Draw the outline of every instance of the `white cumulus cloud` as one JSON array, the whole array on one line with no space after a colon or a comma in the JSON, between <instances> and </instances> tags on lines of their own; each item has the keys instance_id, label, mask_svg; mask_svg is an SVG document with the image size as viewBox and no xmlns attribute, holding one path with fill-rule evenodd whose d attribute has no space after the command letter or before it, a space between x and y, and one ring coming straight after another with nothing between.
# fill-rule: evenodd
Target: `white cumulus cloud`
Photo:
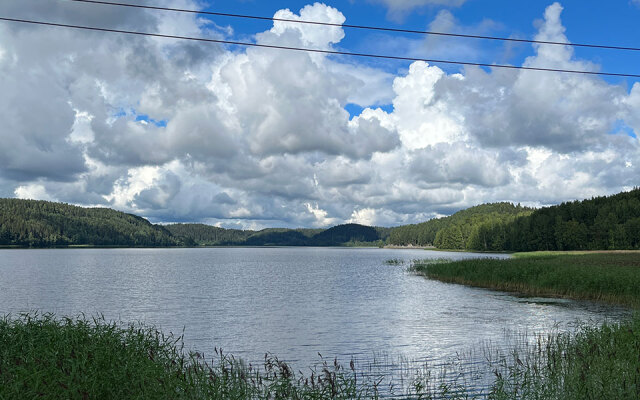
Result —
<instances>
[{"instance_id":1,"label":"white cumulus cloud","mask_svg":"<svg viewBox=\"0 0 640 400\"><path fill-rule=\"evenodd\" d=\"M0 26L0 140L7 145L0 147L0 194L112 207L162 222L199 221L230 227L260 228L269 226L314 227L353 222L387 226L421 221L484 202L499 201L546 204L610 193L636 186L640 170L640 82L629 88L593 76L465 67L460 73L449 73L434 65L416 61L398 73L326 55L256 48L231 50L215 45L6 24ZM75 7L67 2L12 0L0 3L1 13L56 19L65 22L80 18L96 25L220 37L234 33L192 16L175 18L163 13L125 12L117 8ZM258 43L336 49L347 33L342 29L279 22L254 37ZM525 66L597 70L598 64L578 58L569 47L536 45ZM546 8L536 39L566 41L570 36L561 23L562 5L555 3ZM335 8L316 3L298 11L279 10L275 16L343 23L346 17ZM404 11L438 1L387 2L393 10ZM457 23L452 11L439 14L433 24ZM352 117L344 108L351 102L365 109ZM196 9L198 3L184 0L179 6Z\"/></svg>"}]
</instances>

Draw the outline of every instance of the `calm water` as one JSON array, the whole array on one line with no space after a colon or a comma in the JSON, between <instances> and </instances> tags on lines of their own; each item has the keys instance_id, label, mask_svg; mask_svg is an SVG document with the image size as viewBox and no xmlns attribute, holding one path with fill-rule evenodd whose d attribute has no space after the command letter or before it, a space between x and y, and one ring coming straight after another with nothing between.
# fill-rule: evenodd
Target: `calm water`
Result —
<instances>
[{"instance_id":1,"label":"calm water","mask_svg":"<svg viewBox=\"0 0 640 400\"><path fill-rule=\"evenodd\" d=\"M267 351L302 368L318 361L318 352L330 358L368 360L375 355L385 354L417 360L443 360L460 351L489 340L500 345L506 331L544 332L558 323L563 327L577 319L599 321L605 318L617 319L626 311L583 302L524 299L496 292L437 282L407 272L407 265L386 265L384 261L392 258L405 259L487 257L482 255L405 250L334 248L209 248L205 249L128 249L0 250L0 313L4 314L37 309L63 315L102 313L107 319L140 320L180 334L184 326L186 346L211 354L215 345L250 361L261 359Z\"/></svg>"}]
</instances>

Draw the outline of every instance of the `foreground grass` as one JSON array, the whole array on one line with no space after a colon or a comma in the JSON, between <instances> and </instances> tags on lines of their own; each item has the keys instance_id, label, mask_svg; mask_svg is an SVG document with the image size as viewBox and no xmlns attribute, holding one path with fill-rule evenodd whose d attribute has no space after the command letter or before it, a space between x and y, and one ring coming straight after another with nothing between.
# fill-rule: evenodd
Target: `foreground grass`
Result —
<instances>
[{"instance_id":1,"label":"foreground grass","mask_svg":"<svg viewBox=\"0 0 640 400\"><path fill-rule=\"evenodd\" d=\"M181 337L165 336L159 331L139 324L127 325L107 322L101 319L71 318L56 319L51 315L26 314L14 319L6 317L0 321L0 399L351 399L377 399L381 397L380 378L360 372L355 364L343 369L336 361L329 363L324 362L307 377L294 373L290 366L274 357L265 356L264 363L257 368L216 350L217 359L206 362L200 353L183 353ZM488 362L473 374L491 378L490 382L479 377L485 389L478 390L478 382L461 380L464 363L417 371L405 389L395 392L388 390L381 392L393 398L430 399L440 398L455 399L638 399L640 394L640 317L630 321L598 328L585 326L576 333L559 333L531 340L525 340L509 354L496 357L486 354ZM433 379L436 373L453 376L453 379Z\"/></svg>"},{"instance_id":2,"label":"foreground grass","mask_svg":"<svg viewBox=\"0 0 640 400\"><path fill-rule=\"evenodd\" d=\"M32 313L13 318L6 316L0 320L0 399L166 399L376 399L380 397L381 377L357 371L354 361L345 369L336 360L315 365L307 376L294 372L290 366L273 356L265 355L264 363L256 368L216 349L216 359L206 360L198 352L183 352L182 337L166 336L156 329L139 324L126 325L93 318L56 318L51 314L40 315ZM429 374L422 374L422 379L403 394L402 398L411 397L429 399L436 397L436 393L449 391L453 385L431 383Z\"/></svg>"},{"instance_id":3,"label":"foreground grass","mask_svg":"<svg viewBox=\"0 0 640 400\"><path fill-rule=\"evenodd\" d=\"M566 333L551 335L524 349L514 350L511 358L502 360L495 369L496 380L492 392L491 398L499 400L514 399L533 400L630 399L640 399L640 319L636 316L631 320L618 324L595 327L584 326L575 334Z\"/></svg>"},{"instance_id":4,"label":"foreground grass","mask_svg":"<svg viewBox=\"0 0 640 400\"><path fill-rule=\"evenodd\" d=\"M59 320L50 315L27 314L17 319L4 318L0 323L0 399L27 399L36 398L59 399L237 399L260 398L361 398L368 395L367 388L357 389L353 374L343 373L338 366L325 365L323 370L309 382L297 380L290 368L275 358L266 356L262 371L257 371L231 356L227 356L216 350L218 361L205 362L199 353L184 354L181 345L181 337L165 336L155 329L138 324L126 325L107 322L101 319L67 318Z\"/></svg>"},{"instance_id":5,"label":"foreground grass","mask_svg":"<svg viewBox=\"0 0 640 400\"><path fill-rule=\"evenodd\" d=\"M427 262L414 263L413 268L418 272L431 278L446 282L463 284L513 292L531 296L565 297L577 299L601 301L635 307L640 307L640 253L614 253L562 254L546 253L530 255L525 253L510 259L501 260L495 259L473 259L431 264Z\"/></svg>"}]
</instances>

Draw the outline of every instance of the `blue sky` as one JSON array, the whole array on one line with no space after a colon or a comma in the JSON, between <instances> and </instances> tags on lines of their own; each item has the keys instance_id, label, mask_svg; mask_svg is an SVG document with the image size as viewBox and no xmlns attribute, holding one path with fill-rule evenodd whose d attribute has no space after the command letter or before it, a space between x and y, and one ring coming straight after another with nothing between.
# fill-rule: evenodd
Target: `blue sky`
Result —
<instances>
[{"instance_id":1,"label":"blue sky","mask_svg":"<svg viewBox=\"0 0 640 400\"><path fill-rule=\"evenodd\" d=\"M552 1L523 1L493 0L489 1L469 0L458 6L427 5L416 7L399 15L390 12L386 5L366 0L345 0L341 1L323 1L324 4L337 8L345 15L347 24L380 26L416 30L429 30L431 24L443 10L450 12L459 25L452 31L470 34L533 39L545 9ZM605 2L592 0L580 1L562 1L563 8L562 19L570 42L635 47L640 47L640 32L638 25L640 18L640 1L626 0ZM468 39L442 39L444 46L471 46L476 50L470 54L459 55L456 60L492 63L521 64L524 58L533 54L531 46L527 44L510 44L505 42ZM382 33L357 29L345 29L346 36L340 43L340 48L350 51L402 55L402 47L396 47L398 41L420 39L420 35L408 34ZM597 49L576 48L576 56L599 63L603 71L621 73L639 73L640 51L624 51ZM241 1L215 1L206 10L250 15L271 16L279 9L287 8L296 13L310 1L271 1L245 0ZM215 17L214 21L220 25L233 27L237 38L267 30L271 24L265 22L223 17ZM366 61L393 71L408 67L408 63L381 61ZM441 56L442 52L425 52L411 56L430 58ZM461 67L442 65L445 71L458 71ZM625 78L605 78L611 82L622 82ZM638 79L626 78L630 86Z\"/></svg>"},{"instance_id":2,"label":"blue sky","mask_svg":"<svg viewBox=\"0 0 640 400\"><path fill-rule=\"evenodd\" d=\"M387 226L419 222L482 203L505 201L539 206L619 192L640 185L640 80L569 74L436 65L258 49L1 22L0 27L0 142L10 144L0 148L0 196L50 200L88 206L104 206L141 215L155 222L201 222L227 227L258 229L266 227L323 227L348 222ZM456 39L221 18L214 18L215 25L191 15L54 0L4 0L0 2L1 16L199 37L210 35L236 40L425 58L573 69L594 68L609 72L640 73L640 53ZM351 0L317 3L302 1L130 0L135 3L268 16L288 7L291 17L355 24L531 39L538 36L551 40L640 47L636 21L640 20L640 1L482 1L445 0Z\"/></svg>"}]
</instances>

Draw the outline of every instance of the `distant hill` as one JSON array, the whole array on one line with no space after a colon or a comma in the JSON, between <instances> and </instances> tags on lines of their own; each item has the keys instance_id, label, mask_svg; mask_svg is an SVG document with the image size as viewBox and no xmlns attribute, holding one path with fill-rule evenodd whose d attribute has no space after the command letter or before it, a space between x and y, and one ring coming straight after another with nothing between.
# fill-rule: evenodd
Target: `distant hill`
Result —
<instances>
[{"instance_id":1,"label":"distant hill","mask_svg":"<svg viewBox=\"0 0 640 400\"><path fill-rule=\"evenodd\" d=\"M341 225L327 229L298 229L270 228L259 231L228 229L202 224L187 224L153 225L144 218L106 208L85 208L56 202L15 199L0 199L0 245L24 247L89 246L150 247L185 246L328 246L379 244L388 236L389 228L377 228L354 224Z\"/></svg>"},{"instance_id":2,"label":"distant hill","mask_svg":"<svg viewBox=\"0 0 640 400\"><path fill-rule=\"evenodd\" d=\"M506 202L479 205L459 211L450 216L430 220L422 223L397 227L391 230L388 242L394 245L408 245L423 246L432 245L439 248L448 249L467 249L475 237L480 226L489 223L500 223L513 220L517 217L532 214L533 209Z\"/></svg>"},{"instance_id":3,"label":"distant hill","mask_svg":"<svg viewBox=\"0 0 640 400\"><path fill-rule=\"evenodd\" d=\"M271 228L256 232L247 238L245 242L238 244L252 246L310 246L310 237L299 230L285 229L275 229Z\"/></svg>"},{"instance_id":4,"label":"distant hill","mask_svg":"<svg viewBox=\"0 0 640 400\"><path fill-rule=\"evenodd\" d=\"M191 246L218 246L231 245L244 242L254 231L247 230L227 229L205 224L171 224L164 226L172 235L186 245Z\"/></svg>"},{"instance_id":5,"label":"distant hill","mask_svg":"<svg viewBox=\"0 0 640 400\"><path fill-rule=\"evenodd\" d=\"M153 225L143 218L106 208L84 208L61 203L42 201L14 199L0 199L0 245L10 245L28 247L44 247L77 245L145 247L150 246L176 246L182 244L161 226Z\"/></svg>"},{"instance_id":6,"label":"distant hill","mask_svg":"<svg viewBox=\"0 0 640 400\"><path fill-rule=\"evenodd\" d=\"M384 240L388 234L388 228L377 228L356 224L339 225L328 229L298 229L270 228L259 231L225 229L201 224L167 224L166 229L183 242L191 245L220 246L230 245L249 246L338 246L354 244L363 244L376 242Z\"/></svg>"},{"instance_id":7,"label":"distant hill","mask_svg":"<svg viewBox=\"0 0 640 400\"><path fill-rule=\"evenodd\" d=\"M381 239L377 230L373 227L356 224L351 223L351 224L338 225L323 231L313 236L312 240L315 246L331 246L342 245L350 243L367 242L375 242Z\"/></svg>"}]
</instances>

